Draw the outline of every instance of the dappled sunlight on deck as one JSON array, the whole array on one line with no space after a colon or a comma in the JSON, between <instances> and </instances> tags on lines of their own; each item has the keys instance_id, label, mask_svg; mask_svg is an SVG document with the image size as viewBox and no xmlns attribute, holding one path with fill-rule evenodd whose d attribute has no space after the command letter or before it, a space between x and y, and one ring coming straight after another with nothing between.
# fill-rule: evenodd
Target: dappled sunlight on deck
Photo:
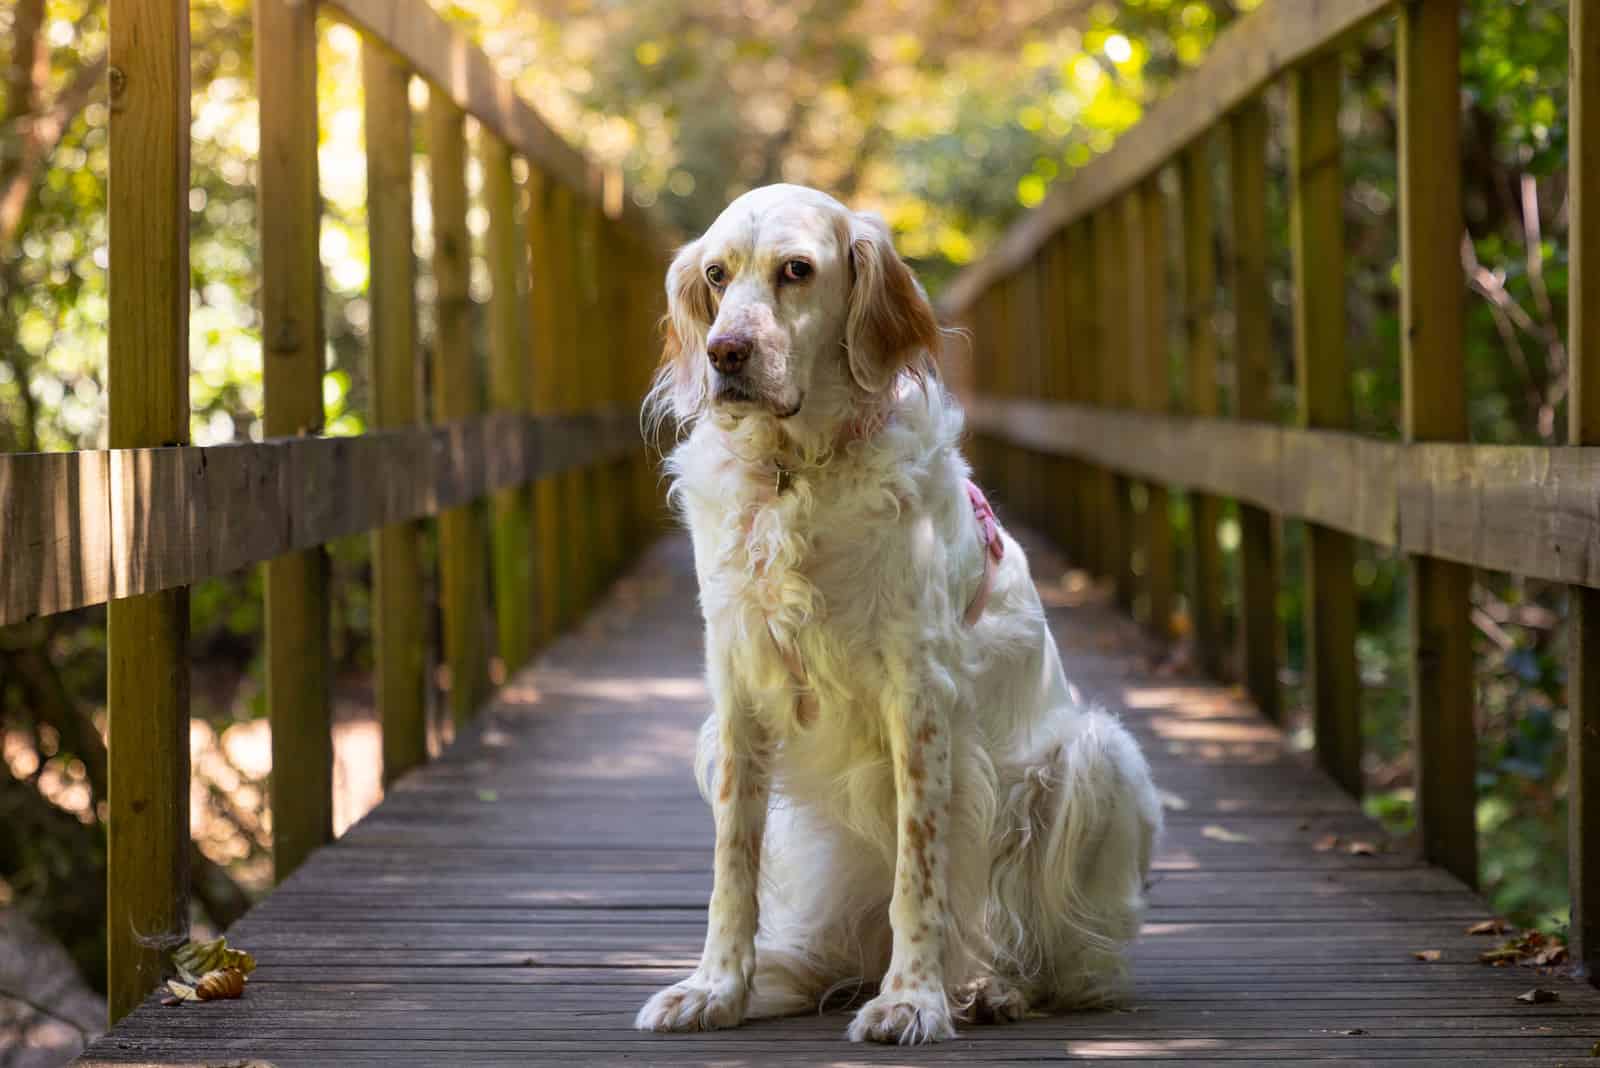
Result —
<instances>
[{"instance_id":1,"label":"dappled sunlight on deck","mask_svg":"<svg viewBox=\"0 0 1600 1068\"><path fill-rule=\"evenodd\" d=\"M1088 1059L1148 1063L1304 1061L1323 1058L1453 1064L1494 1058L1494 1049L1576 1057L1595 1041L1600 997L1579 983L1476 964L1485 941L1464 933L1485 909L1453 879L1386 842L1354 804L1226 689L1179 677L1152 682L1138 632L1097 598L1051 611L1068 676L1120 714L1149 753L1169 826L1150 875L1148 924L1133 951L1134 997L1124 1009L1034 1018L1002 1028L963 1027L957 1040L931 1049L854 1050L843 1041L847 1007L710 1034L662 1036L631 1031L631 1016L653 988L688 973L698 961L710 883L712 822L691 781L690 759L706 704L689 547L677 537L664 542L580 630L555 643L436 761L400 781L337 845L321 851L229 934L261 960L245 1000L178 1012L148 1004L117 1030L119 1045L95 1048L103 1063L180 1056L190 1063L260 1057L274 1064L517 1064L559 1062L906 1065ZM1535 981L1560 989L1559 1003L1526 1007L1514 999ZM1041 548L1035 567L1049 583L1057 566ZM1412 956L1422 947L1441 951L1433 964Z\"/></svg>"}]
</instances>

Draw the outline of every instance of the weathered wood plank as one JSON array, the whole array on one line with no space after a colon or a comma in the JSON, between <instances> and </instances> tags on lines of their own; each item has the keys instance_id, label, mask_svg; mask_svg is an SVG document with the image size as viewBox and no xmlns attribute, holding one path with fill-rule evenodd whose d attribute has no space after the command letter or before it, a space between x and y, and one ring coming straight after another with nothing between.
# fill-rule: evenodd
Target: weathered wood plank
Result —
<instances>
[{"instance_id":1,"label":"weathered wood plank","mask_svg":"<svg viewBox=\"0 0 1600 1068\"><path fill-rule=\"evenodd\" d=\"M267 2L254 5L255 47L273 61L257 64L261 144L257 195L262 264L261 287L265 432L269 438L321 433L324 423L323 392L324 340L319 242L321 208L318 175L316 17L314 5ZM329 572L326 551L319 546L269 560L265 567L266 695L272 742L273 863L275 879L282 881L315 849L332 839L333 830Z\"/></svg>"},{"instance_id":2,"label":"weathered wood plank","mask_svg":"<svg viewBox=\"0 0 1600 1068\"><path fill-rule=\"evenodd\" d=\"M952 319L984 289L1031 256L1052 234L1132 188L1265 86L1399 5L1397 0L1275 0L1238 21L1215 42L1201 66L1177 82L1143 120L1122 135L1112 149L1054 188L1042 203L1011 228L990 253L959 276L944 292L939 306Z\"/></svg>"},{"instance_id":3,"label":"weathered wood plank","mask_svg":"<svg viewBox=\"0 0 1600 1068\"><path fill-rule=\"evenodd\" d=\"M1264 101L1256 97L1239 108L1229 120L1229 171L1231 214L1232 295L1235 326L1234 352L1236 417L1247 420L1268 422L1276 420L1273 402L1273 362L1267 265L1268 250L1266 153L1269 121ZM1265 718L1277 722L1282 714L1278 682L1279 634L1277 623L1277 575L1272 514L1241 500L1237 503L1240 526L1240 632L1244 685Z\"/></svg>"},{"instance_id":4,"label":"weathered wood plank","mask_svg":"<svg viewBox=\"0 0 1600 1068\"><path fill-rule=\"evenodd\" d=\"M1464 224L1461 201L1460 0L1424 0L1403 6L1399 21L1397 84L1401 282L1403 425L1406 441L1465 441L1469 435L1465 378L1463 282L1458 269ZM1476 811L1475 681L1470 616L1471 569L1455 562L1414 555L1410 560L1411 697L1418 833L1423 855L1473 886L1477 882Z\"/></svg>"},{"instance_id":5,"label":"weathered wood plank","mask_svg":"<svg viewBox=\"0 0 1600 1068\"><path fill-rule=\"evenodd\" d=\"M489 404L491 411L532 412L532 374L525 338L523 284L525 248L517 215L518 195L509 150L504 141L487 129L479 129L478 152L484 175L484 196L489 218L486 253L492 289L489 304ZM498 654L507 672L518 670L533 652L533 601L532 488L519 484L496 492L493 499L492 545Z\"/></svg>"},{"instance_id":6,"label":"weathered wood plank","mask_svg":"<svg viewBox=\"0 0 1600 1068\"><path fill-rule=\"evenodd\" d=\"M344 438L291 438L220 446L0 455L0 531L5 531L7 568L0 570L0 625L178 586L386 525L425 518L499 490L640 450L636 414L630 409L531 416L510 411L443 426L417 426ZM171 515L170 525L153 532L154 516Z\"/></svg>"},{"instance_id":7,"label":"weathered wood plank","mask_svg":"<svg viewBox=\"0 0 1600 1068\"><path fill-rule=\"evenodd\" d=\"M151 1065L260 1059L283 1064L422 1058L458 1064L539 1063L544 1059L779 1063L850 1059L842 1008L708 1035L646 1036L631 1031L632 1014L651 990L690 971L703 938L712 826L687 774L704 692L688 690L701 671L691 555L679 537L651 558L626 595L603 608L606 636L561 639L441 759L407 780L339 844L320 853L235 928L261 961L244 998L191 1011L147 1005L86 1058L138 1058ZM1394 851L1368 858L1314 848L1323 833L1382 838L1345 795L1308 761L1283 753L1278 734L1220 688L1196 679L1151 679L1137 672L1151 644L1098 598L1050 611L1069 676L1109 703L1141 739L1173 807L1150 891L1150 920L1133 953L1136 1012L1061 1014L998 1028L963 1027L954 1042L917 1050L910 1063L983 1063L1181 1051L1188 1063L1285 1061L1502 1063L1534 1057L1577 1059L1592 1043L1600 994L1556 976L1537 979L1561 992L1554 1005L1518 1005L1533 976L1479 966L1475 954L1492 942L1463 933L1485 907L1454 878ZM1058 588L1063 565L1018 526L1041 584ZM1258 762L1244 767L1213 758L1244 729L1259 739ZM566 843L529 849L523 843L577 825ZM1428 965L1411 957L1417 947L1440 948L1444 959ZM1277 806L1244 813L1228 808L1250 797ZM883 1050L873 1061L909 1063ZM606 839L638 847L602 849Z\"/></svg>"},{"instance_id":8,"label":"weathered wood plank","mask_svg":"<svg viewBox=\"0 0 1600 1068\"><path fill-rule=\"evenodd\" d=\"M977 397L969 405L969 424L987 434L1123 470L1126 474L1240 499L1276 514L1325 526L1381 545L1488 569L1600 589L1600 448L1472 445L1457 443L1404 444L1345 433L1253 423L1103 411L1089 406Z\"/></svg>"},{"instance_id":9,"label":"weathered wood plank","mask_svg":"<svg viewBox=\"0 0 1600 1068\"><path fill-rule=\"evenodd\" d=\"M1342 65L1337 55L1317 59L1296 72L1291 83L1291 241L1294 272L1296 369L1301 425L1314 428L1342 428L1351 425L1351 394L1344 336L1346 323L1343 179L1338 118L1342 86ZM1307 671L1319 758L1348 791L1358 795L1362 791L1359 678L1355 655L1357 603L1353 572L1354 546L1347 534L1313 522L1306 529L1306 585Z\"/></svg>"},{"instance_id":10,"label":"weathered wood plank","mask_svg":"<svg viewBox=\"0 0 1600 1068\"><path fill-rule=\"evenodd\" d=\"M114 0L108 5L110 102L108 207L110 288L108 374L109 438L115 448L136 448L185 443L189 438L188 361L189 291L188 218L190 142L189 5L186 0ZM185 937L188 931L189 779L189 602L186 588L115 600L108 610L107 695L109 730L107 873L108 1009L113 1022L132 1010L162 978L162 940ZM164 542L183 521L178 513L148 513L135 541Z\"/></svg>"},{"instance_id":11,"label":"weathered wood plank","mask_svg":"<svg viewBox=\"0 0 1600 1068\"><path fill-rule=\"evenodd\" d=\"M472 241L467 221L465 113L436 90L428 95L427 142L433 229L436 333L432 354L433 418L442 423L466 419L482 413L484 407L479 355L473 340L473 303L470 291ZM445 660L449 677L449 708L458 727L470 719L489 692L485 544L481 513L474 503L445 510L439 518L438 558Z\"/></svg>"},{"instance_id":12,"label":"weathered wood plank","mask_svg":"<svg viewBox=\"0 0 1600 1068\"><path fill-rule=\"evenodd\" d=\"M389 51L368 41L362 47L368 191L367 203L372 323L369 354L373 397L372 425L383 429L418 423L421 414L420 373L416 341L415 264L413 249L412 115L409 100L410 73ZM420 531L410 522L387 525L373 534L373 612L378 704L383 722L383 775L386 786L427 758L426 679L428 652L425 633L424 580Z\"/></svg>"},{"instance_id":13,"label":"weathered wood plank","mask_svg":"<svg viewBox=\"0 0 1600 1068\"><path fill-rule=\"evenodd\" d=\"M1200 416L1216 416L1220 409L1217 373L1217 286L1214 241L1214 222L1210 138L1202 135L1182 153L1179 169L1182 191L1187 399L1186 410ZM1196 660L1202 670L1215 679L1224 677L1224 629L1221 550L1218 533L1221 520L1221 500L1206 492L1190 494L1191 538L1189 596Z\"/></svg>"},{"instance_id":14,"label":"weathered wood plank","mask_svg":"<svg viewBox=\"0 0 1600 1068\"><path fill-rule=\"evenodd\" d=\"M1585 0L1572 0L1569 18L1570 48L1570 178L1574 192L1570 199L1569 350L1571 354L1568 444L1575 446L1600 446L1600 205L1590 201L1600 186L1600 11ZM1571 929L1574 956L1593 978L1600 977L1600 590L1577 588L1570 590L1568 708L1568 780Z\"/></svg>"}]
</instances>

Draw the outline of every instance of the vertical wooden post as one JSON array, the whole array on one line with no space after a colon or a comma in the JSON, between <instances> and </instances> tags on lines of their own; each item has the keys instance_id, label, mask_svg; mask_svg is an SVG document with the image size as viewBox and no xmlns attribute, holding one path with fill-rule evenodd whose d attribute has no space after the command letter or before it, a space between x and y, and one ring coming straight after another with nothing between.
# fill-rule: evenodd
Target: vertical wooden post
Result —
<instances>
[{"instance_id":1,"label":"vertical wooden post","mask_svg":"<svg viewBox=\"0 0 1600 1068\"><path fill-rule=\"evenodd\" d=\"M189 440L188 368L189 14L187 0L115 0L109 6L110 160L108 216L110 245L109 434L113 449L182 444ZM108 1007L112 1023L131 1011L162 978L162 943L185 938L188 930L189 744L188 591L178 589L114 600L108 607L109 802L107 891ZM118 477L136 500L141 469L129 462Z\"/></svg>"},{"instance_id":2,"label":"vertical wooden post","mask_svg":"<svg viewBox=\"0 0 1600 1068\"><path fill-rule=\"evenodd\" d=\"M433 263L437 333L433 354L433 414L435 422L448 423L466 419L483 412L482 389L473 332L470 286L472 242L467 223L465 113L440 91L429 93L427 125L434 244ZM466 723L488 696L484 532L476 503L446 510L439 517L439 560L445 657L449 669L451 714L458 729Z\"/></svg>"},{"instance_id":3,"label":"vertical wooden post","mask_svg":"<svg viewBox=\"0 0 1600 1068\"><path fill-rule=\"evenodd\" d=\"M993 316L991 330L993 341L989 351L989 360L993 373L992 387L996 395L1010 400L1014 391L1015 359L1012 308L1014 294L1010 274L996 280L991 289L993 300ZM1014 509L1018 493L1016 459L1017 451L1014 445L995 437L992 442L996 465L996 486L1002 510Z\"/></svg>"},{"instance_id":4,"label":"vertical wooden post","mask_svg":"<svg viewBox=\"0 0 1600 1068\"><path fill-rule=\"evenodd\" d=\"M553 322L552 348L547 354L546 373L550 375L559 410L573 412L580 408L579 349L576 336L580 325L579 303L584 293L581 258L580 218L573 190L556 182L551 191L549 227L557 257L552 264L557 271L547 279L557 286ZM591 504L586 491L587 470L569 470L559 475L559 551L564 578L561 587L560 622L565 627L575 622L586 608L592 588L593 545L589 540Z\"/></svg>"},{"instance_id":5,"label":"vertical wooden post","mask_svg":"<svg viewBox=\"0 0 1600 1068\"><path fill-rule=\"evenodd\" d=\"M1217 372L1216 285L1210 139L1204 135L1184 150L1180 159L1183 215L1187 392L1187 411L1198 417L1215 417L1219 411ZM1197 664L1209 677L1220 678L1225 674L1221 552L1217 537L1222 503L1213 494L1190 493L1191 553L1190 604Z\"/></svg>"},{"instance_id":6,"label":"vertical wooden post","mask_svg":"<svg viewBox=\"0 0 1600 1068\"><path fill-rule=\"evenodd\" d=\"M315 4L259 3L254 8L256 53L272 61L257 63L260 128L258 215L262 265L261 284L265 433L270 437L321 433L324 425L322 287L319 241L321 207L318 183ZM326 551L321 546L271 560L265 565L266 693L272 744L273 861L275 880L282 881L316 848L332 839L332 746L328 568Z\"/></svg>"},{"instance_id":7,"label":"vertical wooden post","mask_svg":"<svg viewBox=\"0 0 1600 1068\"><path fill-rule=\"evenodd\" d=\"M1569 344L1571 355L1568 445L1600 446L1600 207L1587 202L1600 182L1600 14L1589 0L1572 0L1570 11L1570 174L1571 204L1569 302ZM1576 586L1570 590L1572 609L1569 621L1568 742L1569 871L1572 915L1570 929L1573 957L1593 981L1600 981L1600 590Z\"/></svg>"},{"instance_id":8,"label":"vertical wooden post","mask_svg":"<svg viewBox=\"0 0 1600 1068\"><path fill-rule=\"evenodd\" d=\"M1403 6L1399 20L1397 85L1404 431L1407 442L1468 440L1463 337L1463 283L1460 273L1460 244L1464 228L1461 201L1460 111L1460 0L1423 0ZM1412 712L1418 834L1424 856L1475 887L1477 881L1474 677L1470 617L1471 567L1415 555L1411 564Z\"/></svg>"},{"instance_id":9,"label":"vertical wooden post","mask_svg":"<svg viewBox=\"0 0 1600 1068\"><path fill-rule=\"evenodd\" d=\"M1096 281L1100 326L1097 353L1097 403L1106 408L1126 408L1127 369L1132 305L1128 290L1126 197L1120 197L1103 206L1095 216ZM1105 513L1102 531L1106 568L1115 585L1117 603L1126 611L1131 610L1134 590L1130 547L1131 519L1129 484L1124 477L1107 469L1102 480Z\"/></svg>"},{"instance_id":10,"label":"vertical wooden post","mask_svg":"<svg viewBox=\"0 0 1600 1068\"><path fill-rule=\"evenodd\" d=\"M1072 363L1075 343L1067 296L1070 262L1067 231L1056 234L1046 246L1040 321L1047 326L1049 343L1046 353L1044 384L1045 396L1052 401L1069 401L1074 388ZM1073 562L1081 563L1078 531L1074 513L1079 493L1073 458L1053 454L1048 461L1048 504L1052 537Z\"/></svg>"},{"instance_id":11,"label":"vertical wooden post","mask_svg":"<svg viewBox=\"0 0 1600 1068\"><path fill-rule=\"evenodd\" d=\"M492 289L488 310L490 359L488 386L491 410L531 412L531 376L524 344L521 289L523 250L517 218L517 193L508 146L488 130L480 127L478 147L485 178L484 193L489 219L486 251ZM496 491L492 503L492 538L494 595L499 656L508 675L526 662L533 648L533 574L531 492L527 485Z\"/></svg>"},{"instance_id":12,"label":"vertical wooden post","mask_svg":"<svg viewBox=\"0 0 1600 1068\"><path fill-rule=\"evenodd\" d=\"M1040 342L1038 257L1033 256L1020 266L1010 280L1010 332L1007 339L1012 369L1011 398L1017 400L1036 400L1039 395ZM1012 449L1013 489L1012 508L1037 530L1040 520L1040 496L1038 490L1040 453L1025 447L1017 446Z\"/></svg>"},{"instance_id":13,"label":"vertical wooden post","mask_svg":"<svg viewBox=\"0 0 1600 1068\"><path fill-rule=\"evenodd\" d=\"M1139 355L1137 366L1140 407L1147 412L1166 413L1169 399L1167 308L1167 210L1158 172L1141 185L1140 235L1142 275L1139 282L1142 301ZM1174 594L1173 549L1167 487L1158 483L1148 483L1144 543L1148 625L1153 633L1164 638L1169 636Z\"/></svg>"},{"instance_id":14,"label":"vertical wooden post","mask_svg":"<svg viewBox=\"0 0 1600 1068\"><path fill-rule=\"evenodd\" d=\"M372 324L370 347L374 427L381 429L415 424L420 415L416 328L413 237L411 113L408 94L409 74L382 46L365 41L362 51L367 164ZM417 524L404 522L387 526L373 533L374 612L378 702L383 725L383 780L387 786L427 758L427 733L425 697L426 657L421 546Z\"/></svg>"},{"instance_id":15,"label":"vertical wooden post","mask_svg":"<svg viewBox=\"0 0 1600 1068\"><path fill-rule=\"evenodd\" d=\"M557 318L564 272L571 270L558 247L553 209L553 184L537 168L529 164L527 230L530 266L529 304L530 312L531 394L535 413L553 413L561 407L555 368L560 346ZM558 475L538 479L533 486L534 511L533 520L537 601L536 632L540 644L550 641L559 629L573 576L564 572L561 555L563 530L561 489Z\"/></svg>"},{"instance_id":16,"label":"vertical wooden post","mask_svg":"<svg viewBox=\"0 0 1600 1068\"><path fill-rule=\"evenodd\" d=\"M1068 234L1069 275L1067 281L1068 318L1074 326L1073 399L1079 404L1092 405L1098 400L1100 356L1103 345L1103 319L1095 289L1098 258L1095 230L1091 219L1072 224ZM1106 570L1102 529L1104 514L1101 488L1102 472L1085 461L1077 462L1079 499L1074 510L1080 525L1078 537L1081 564L1092 574L1104 574Z\"/></svg>"},{"instance_id":17,"label":"vertical wooden post","mask_svg":"<svg viewBox=\"0 0 1600 1068\"><path fill-rule=\"evenodd\" d=\"M1351 420L1350 384L1344 342L1346 321L1343 195L1338 118L1342 73L1338 56L1325 56L1309 63L1292 78L1291 236L1295 300L1295 339L1300 423L1313 428L1348 428ZM1355 655L1357 604L1353 575L1353 540L1346 534L1308 522L1306 576L1307 673L1320 762L1345 789L1358 796L1362 790L1359 680Z\"/></svg>"},{"instance_id":18,"label":"vertical wooden post","mask_svg":"<svg viewBox=\"0 0 1600 1068\"><path fill-rule=\"evenodd\" d=\"M1264 101L1258 96L1240 107L1229 120L1231 206L1232 283L1234 307L1237 416L1243 420L1268 421L1274 420L1267 256L1268 251L1266 153L1268 118ZM1281 719L1278 679L1277 587L1272 516L1268 511L1241 501L1238 505L1240 528L1240 630L1245 688L1264 716L1275 722Z\"/></svg>"},{"instance_id":19,"label":"vertical wooden post","mask_svg":"<svg viewBox=\"0 0 1600 1068\"><path fill-rule=\"evenodd\" d=\"M606 262L608 228L598 187L582 205L580 218L582 307L585 311L574 335L574 379L579 388L579 404L587 410L611 406L617 359L614 322L606 295L609 283ZM615 479L617 460L603 460L591 465L585 472L585 494L589 500L590 602L599 595L621 557L618 537L620 514Z\"/></svg>"}]
</instances>

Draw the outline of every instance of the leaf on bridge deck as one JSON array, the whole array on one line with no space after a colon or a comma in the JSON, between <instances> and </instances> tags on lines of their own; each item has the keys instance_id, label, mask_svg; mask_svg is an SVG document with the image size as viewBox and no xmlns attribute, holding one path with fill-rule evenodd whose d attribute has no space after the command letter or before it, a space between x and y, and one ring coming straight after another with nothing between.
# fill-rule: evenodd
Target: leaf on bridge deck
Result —
<instances>
[{"instance_id":1,"label":"leaf on bridge deck","mask_svg":"<svg viewBox=\"0 0 1600 1068\"><path fill-rule=\"evenodd\" d=\"M1466 929L1467 935L1491 935L1502 934L1511 928L1504 919L1497 917L1475 923Z\"/></svg>"},{"instance_id":2,"label":"leaf on bridge deck","mask_svg":"<svg viewBox=\"0 0 1600 1068\"><path fill-rule=\"evenodd\" d=\"M1441 958L1441 951L1437 949L1425 949L1413 951L1413 956L1416 960L1424 962L1438 962Z\"/></svg>"},{"instance_id":3,"label":"leaf on bridge deck","mask_svg":"<svg viewBox=\"0 0 1600 1068\"><path fill-rule=\"evenodd\" d=\"M182 979L191 985L207 973L224 969L233 969L246 976L256 968L256 961L249 952L229 947L225 937L219 937L213 940L204 942L187 942L172 953L172 963Z\"/></svg>"},{"instance_id":4,"label":"leaf on bridge deck","mask_svg":"<svg viewBox=\"0 0 1600 1068\"><path fill-rule=\"evenodd\" d=\"M208 1001L242 997L246 981L244 974L236 968L228 967L207 972L192 984L168 979L167 986L173 997L164 1000L164 1004L178 1004L189 1001Z\"/></svg>"},{"instance_id":5,"label":"leaf on bridge deck","mask_svg":"<svg viewBox=\"0 0 1600 1068\"><path fill-rule=\"evenodd\" d=\"M1554 991L1543 988L1533 988L1517 996L1516 1000L1530 1004L1543 1004L1558 1001L1560 996Z\"/></svg>"},{"instance_id":6,"label":"leaf on bridge deck","mask_svg":"<svg viewBox=\"0 0 1600 1068\"><path fill-rule=\"evenodd\" d=\"M1544 969L1554 968L1563 964L1568 960L1568 948L1562 939L1534 930L1530 930L1493 949L1481 953L1478 960L1482 963L1498 967L1503 967L1514 963L1520 966Z\"/></svg>"}]
</instances>

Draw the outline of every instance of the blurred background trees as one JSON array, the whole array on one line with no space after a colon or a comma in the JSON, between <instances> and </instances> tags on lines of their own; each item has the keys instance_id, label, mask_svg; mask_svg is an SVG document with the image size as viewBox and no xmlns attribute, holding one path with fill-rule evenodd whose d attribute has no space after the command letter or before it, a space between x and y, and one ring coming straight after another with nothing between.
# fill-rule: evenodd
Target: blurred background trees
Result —
<instances>
[{"instance_id":1,"label":"blurred background trees","mask_svg":"<svg viewBox=\"0 0 1600 1068\"><path fill-rule=\"evenodd\" d=\"M1228 26L1263 0L674 0L433 0L442 13L466 27L565 137L624 174L629 195L686 234L700 229L740 190L779 179L816 185L881 213L933 292L1058 182L1111 145ZM104 444L106 27L102 0L0 0L0 450L92 448ZM1483 441L1559 443L1565 425L1567 0L1469 0L1465 55L1466 205L1462 285L1469 287L1468 360L1474 436ZM91 985L102 983L103 612L92 609L0 632L0 907L21 911L63 944ZM1480 671L1480 808L1485 885L1497 906L1520 921L1559 925L1565 904L1563 593L1543 583L1483 574L1475 595ZM260 345L256 316L254 61L249 0L194 0L192 400L196 443L260 437ZM260 588L254 571L196 588L192 601L195 668L195 819L200 922L224 926L269 879L264 720L259 698ZM1345 114L1351 346L1360 429L1395 436L1400 404L1392 50L1380 25L1348 60ZM329 20L320 36L329 432L364 428L367 270L357 36ZM1358 563L1372 809L1400 832L1409 827L1404 586L1397 560L1366 547ZM335 607L340 823L353 819L377 797L364 583L346 581ZM1276 327L1285 413L1292 407L1283 143L1272 145ZM1297 528L1287 524L1283 603L1292 666L1301 662ZM418 163L419 285L429 287L426 172ZM364 538L334 546L335 573L356 580L367 564Z\"/></svg>"}]
</instances>

